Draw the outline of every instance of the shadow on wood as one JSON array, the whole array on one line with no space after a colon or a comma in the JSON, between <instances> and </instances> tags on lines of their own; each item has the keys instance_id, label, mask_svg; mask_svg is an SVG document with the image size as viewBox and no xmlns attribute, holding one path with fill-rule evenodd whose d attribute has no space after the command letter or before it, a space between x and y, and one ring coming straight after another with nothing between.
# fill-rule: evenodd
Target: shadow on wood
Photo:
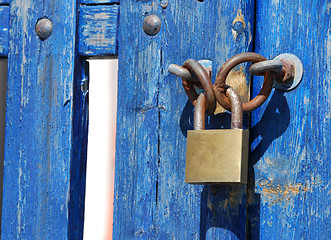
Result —
<instances>
[{"instance_id":1,"label":"shadow on wood","mask_svg":"<svg viewBox=\"0 0 331 240\"><path fill-rule=\"evenodd\" d=\"M245 216L246 210L246 185L233 185L231 186L205 186L202 192L201 197L200 229L200 240L211 239L219 239L219 236L226 237L226 239L235 239L244 240L245 236L246 220Z\"/></svg>"},{"instance_id":2,"label":"shadow on wood","mask_svg":"<svg viewBox=\"0 0 331 240\"><path fill-rule=\"evenodd\" d=\"M255 188L256 184L255 179L254 165L259 161L274 140L282 135L286 130L290 122L290 111L285 97L283 92L275 90L259 122L251 128L250 135L251 151L249 161L248 181L247 192L247 239L260 239L260 218L261 196L255 192Z\"/></svg>"},{"instance_id":3,"label":"shadow on wood","mask_svg":"<svg viewBox=\"0 0 331 240\"><path fill-rule=\"evenodd\" d=\"M200 231L200 239L203 240L211 238L216 240L218 236L227 236L231 239L259 239L261 195L255 193L255 185L254 166L275 139L281 136L286 130L290 121L290 114L287 102L283 92L275 91L272 96L267 106L261 119L254 127L250 129L250 141L252 144L252 152L250 153L249 172L249 181L247 189L245 185L221 186L214 187L210 186L205 186L201 194ZM193 129L193 118L194 108L188 100L183 110L180 121L181 130L184 136L187 137L187 130ZM231 114L226 112L206 119L206 129L216 128L217 129L230 127L231 121ZM247 115L244 115L244 122L247 123Z\"/></svg>"}]
</instances>

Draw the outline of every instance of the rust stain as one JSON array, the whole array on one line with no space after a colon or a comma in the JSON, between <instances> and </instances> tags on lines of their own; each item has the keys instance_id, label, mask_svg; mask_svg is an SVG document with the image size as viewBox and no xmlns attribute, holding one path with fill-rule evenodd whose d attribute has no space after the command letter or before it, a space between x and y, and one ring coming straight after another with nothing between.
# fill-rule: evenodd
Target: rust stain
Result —
<instances>
[{"instance_id":1,"label":"rust stain","mask_svg":"<svg viewBox=\"0 0 331 240\"><path fill-rule=\"evenodd\" d=\"M263 195L271 202L270 206L271 206L281 201L287 201L291 199L293 197L301 193L305 193L309 191L309 189L307 186L303 185L300 183L294 185L282 186L274 186L276 187L271 186L272 182L271 182L261 186L263 187L262 191L262 195Z\"/></svg>"},{"instance_id":2,"label":"rust stain","mask_svg":"<svg viewBox=\"0 0 331 240\"><path fill-rule=\"evenodd\" d=\"M213 211L213 203L212 203L210 198L208 195L207 203L207 207L208 207L210 211Z\"/></svg>"},{"instance_id":3,"label":"rust stain","mask_svg":"<svg viewBox=\"0 0 331 240\"><path fill-rule=\"evenodd\" d=\"M227 209L229 207L229 203L228 199L225 199L223 203L222 201L222 205L221 203L219 207L221 207Z\"/></svg>"},{"instance_id":4,"label":"rust stain","mask_svg":"<svg viewBox=\"0 0 331 240\"><path fill-rule=\"evenodd\" d=\"M243 24L243 28L246 28L246 24L244 18L244 17L240 9L237 11L237 15L235 19L233 20L232 25L233 25L237 22L241 22Z\"/></svg>"},{"instance_id":5,"label":"rust stain","mask_svg":"<svg viewBox=\"0 0 331 240\"><path fill-rule=\"evenodd\" d=\"M246 29L246 25L243 14L242 14L241 10L238 10L237 13L237 15L235 19L233 20L232 25L232 26L236 26L234 25L239 22L240 23L242 24L242 28L240 29ZM232 28L232 33L234 41L236 41L239 33L241 32L236 30Z\"/></svg>"},{"instance_id":6,"label":"rust stain","mask_svg":"<svg viewBox=\"0 0 331 240\"><path fill-rule=\"evenodd\" d=\"M242 193L241 193L236 190L232 190L229 194L227 198L223 199L225 200L219 203L218 208L222 208L227 209L229 208L234 209L238 209L238 206L242 204Z\"/></svg>"},{"instance_id":7,"label":"rust stain","mask_svg":"<svg viewBox=\"0 0 331 240\"><path fill-rule=\"evenodd\" d=\"M249 95L248 94L248 88L246 78L243 67L242 67L238 70L232 70L228 75L226 79L226 84L230 86L236 90L239 94L243 102L247 102L248 100ZM226 111L221 105L217 102L216 110L215 110L214 114L222 113Z\"/></svg>"}]
</instances>

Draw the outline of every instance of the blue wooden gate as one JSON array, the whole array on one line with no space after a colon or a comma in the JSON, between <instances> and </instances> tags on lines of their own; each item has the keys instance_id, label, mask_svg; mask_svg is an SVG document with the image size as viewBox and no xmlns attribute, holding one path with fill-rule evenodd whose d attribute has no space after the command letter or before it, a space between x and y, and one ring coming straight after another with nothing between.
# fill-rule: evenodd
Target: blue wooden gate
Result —
<instances>
[{"instance_id":1,"label":"blue wooden gate","mask_svg":"<svg viewBox=\"0 0 331 240\"><path fill-rule=\"evenodd\" d=\"M329 214L330 210L330 131L331 51L330 14L331 4L329 0L268 1L256 0L213 1L207 0L150 0L144 1L76 0L0 0L0 57L8 57L8 74L2 227L1 233L2 239L82 239L85 185L88 95L88 66L85 59L89 57L118 56L119 64L114 220L113 239L331 239ZM179 79L168 73L167 68L172 63L182 64L186 59L210 59L213 63L213 77L228 58L239 52L254 51L270 59L281 53L287 52L295 54L302 60L305 69L303 81L294 91L286 93L274 89L266 104L246 117L250 131L251 148L248 186L207 187L184 184L186 133L192 127L193 107L188 101ZM161 31L152 38L142 31L142 22L150 13L159 16L162 22ZM43 41L36 35L35 24L44 17L52 21L54 31ZM223 113L208 120L208 128L229 126L229 114ZM262 79L255 77L251 84L251 95L255 96L261 87ZM237 71L244 93L246 84L245 69L240 67Z\"/></svg>"}]
</instances>

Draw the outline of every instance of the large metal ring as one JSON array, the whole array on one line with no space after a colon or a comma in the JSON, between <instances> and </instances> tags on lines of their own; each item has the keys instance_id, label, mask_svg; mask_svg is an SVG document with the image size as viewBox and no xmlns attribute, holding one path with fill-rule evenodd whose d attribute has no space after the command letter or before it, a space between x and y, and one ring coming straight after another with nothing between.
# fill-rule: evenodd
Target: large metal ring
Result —
<instances>
[{"instance_id":1,"label":"large metal ring","mask_svg":"<svg viewBox=\"0 0 331 240\"><path fill-rule=\"evenodd\" d=\"M204 94L206 98L206 112L211 115L214 113L216 106L216 102L212 83L210 78L202 66L196 61L192 59L189 59L184 62L183 67L186 68L196 75L200 82L204 90ZM198 96L198 94L194 88L194 83L184 78L182 78L182 83L186 93L187 93L189 99L195 107Z\"/></svg>"},{"instance_id":2,"label":"large metal ring","mask_svg":"<svg viewBox=\"0 0 331 240\"><path fill-rule=\"evenodd\" d=\"M254 63L267 60L261 55L250 52L245 53L241 53L231 58L226 62L224 63L222 67L217 74L214 86L215 93L215 97L222 107L229 111L231 110L231 105L229 99L225 96L226 87L225 80L231 70L236 66L242 63L246 62L250 62ZM249 102L243 103L243 112L249 112L254 110L263 104L269 96L271 92L273 85L273 75L271 71L267 71L264 76L264 82L261 90L257 96Z\"/></svg>"}]
</instances>

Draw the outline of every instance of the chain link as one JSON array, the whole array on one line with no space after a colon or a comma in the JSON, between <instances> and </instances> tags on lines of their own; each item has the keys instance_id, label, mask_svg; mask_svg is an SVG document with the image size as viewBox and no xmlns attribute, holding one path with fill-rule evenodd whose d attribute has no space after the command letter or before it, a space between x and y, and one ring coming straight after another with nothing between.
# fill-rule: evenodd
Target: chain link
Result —
<instances>
[{"instance_id":1,"label":"chain link","mask_svg":"<svg viewBox=\"0 0 331 240\"><path fill-rule=\"evenodd\" d=\"M238 65L245 62L249 62L253 63L249 70L252 75L264 75L264 80L263 85L258 95L248 102L242 103L243 111L246 112L250 112L256 109L264 103L270 95L273 85L273 81L274 77L279 83L284 83L292 79L294 75L294 71L293 64L289 61L283 59L281 60L268 60L264 57L256 53L249 52L238 54L231 58L223 64L216 77L214 85L212 85L210 77L203 68L197 61L190 59L184 62L183 67L172 63L169 67L169 72L182 78L183 87L193 105L195 106L199 96L194 87L195 86L202 87L204 91L202 98L206 98L203 101L208 114L213 114L214 112L217 100L222 107L231 112L231 105L229 99L226 95L226 89L229 87L225 83L226 78L232 69Z\"/></svg>"}]
</instances>

